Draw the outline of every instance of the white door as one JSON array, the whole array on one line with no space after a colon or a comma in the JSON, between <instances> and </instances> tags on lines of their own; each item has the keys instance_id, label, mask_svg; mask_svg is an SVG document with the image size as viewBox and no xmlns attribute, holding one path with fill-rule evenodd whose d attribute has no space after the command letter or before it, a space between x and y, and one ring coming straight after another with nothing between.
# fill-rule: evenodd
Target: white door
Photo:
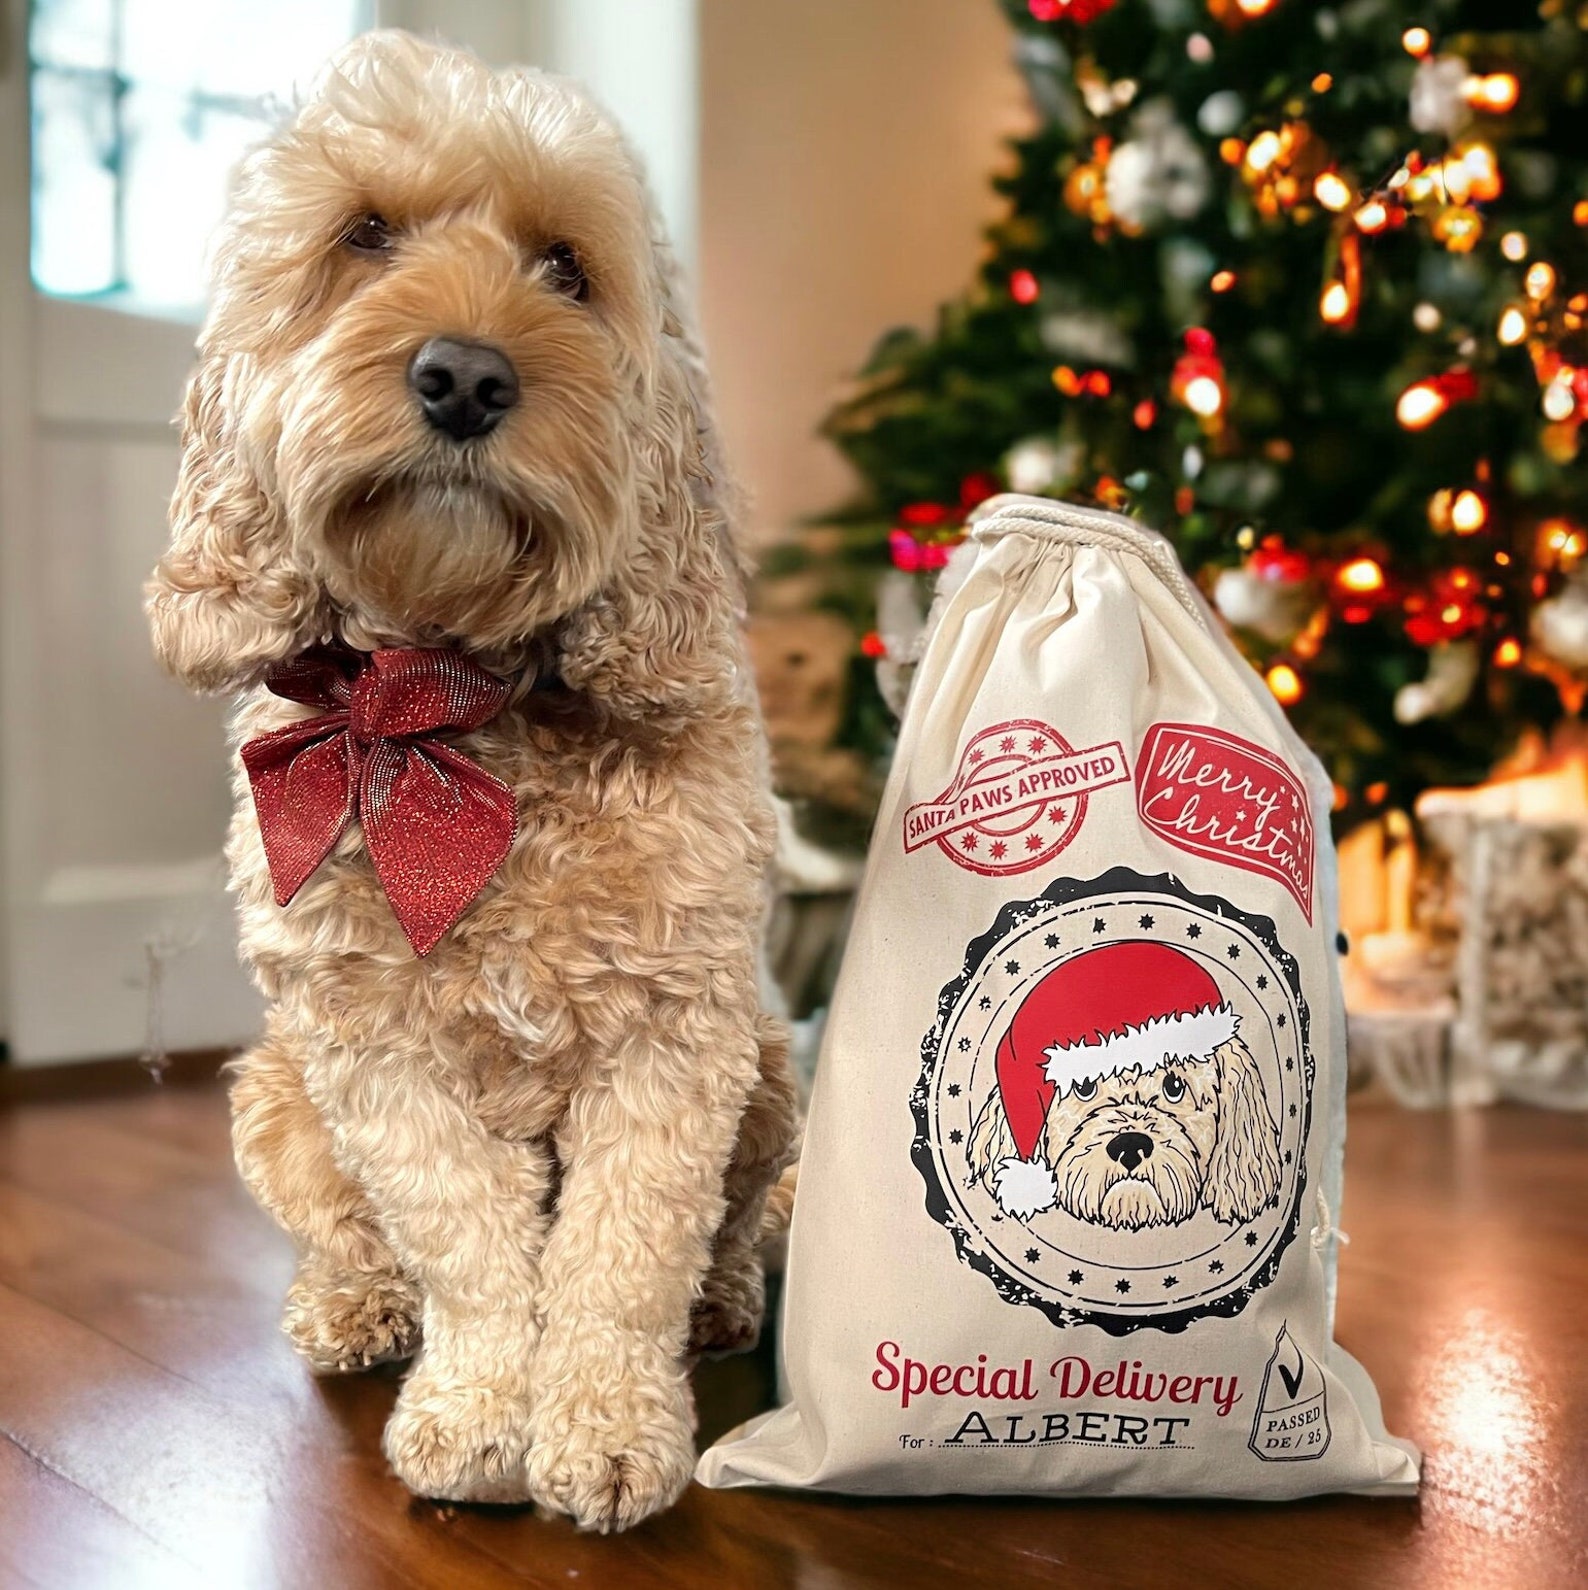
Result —
<instances>
[{"instance_id":1,"label":"white door","mask_svg":"<svg viewBox=\"0 0 1588 1590\"><path fill-rule=\"evenodd\" d=\"M139 589L162 548L177 451L171 422L191 358L205 234L220 209L227 165L260 128L258 96L286 93L360 22L359 0L34 0L31 17L25 0L6 0L0 35L0 870L4 891L4 1030L11 1058L21 1064L140 1052L151 1039L173 1050L234 1043L257 1026L257 1001L237 965L219 855L228 811L221 703L197 701L162 676L151 660Z\"/></svg>"},{"instance_id":2,"label":"white door","mask_svg":"<svg viewBox=\"0 0 1588 1590\"><path fill-rule=\"evenodd\" d=\"M139 592L163 545L177 453L172 427L198 321L203 240L221 210L225 170L261 129L259 95L289 96L343 39L375 20L450 38L497 62L534 59L586 78L637 135L687 259L693 244L695 0L688 0L284 0L32 0L8 0L0 0L0 969L0 1029L16 1064L232 1045L257 1029L258 1002L238 967L220 854L229 808L221 703L193 700L152 663Z\"/></svg>"}]
</instances>

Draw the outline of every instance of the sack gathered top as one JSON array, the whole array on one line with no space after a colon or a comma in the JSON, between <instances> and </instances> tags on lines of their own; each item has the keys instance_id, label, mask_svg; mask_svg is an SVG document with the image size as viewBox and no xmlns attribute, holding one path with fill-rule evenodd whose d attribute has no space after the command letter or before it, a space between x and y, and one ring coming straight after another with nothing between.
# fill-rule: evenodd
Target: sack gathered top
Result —
<instances>
[{"instance_id":1,"label":"sack gathered top","mask_svg":"<svg viewBox=\"0 0 1588 1590\"><path fill-rule=\"evenodd\" d=\"M818 1067L790 1239L782 1334L786 1403L727 1435L699 1461L703 1484L791 1486L870 1494L1027 1493L1280 1499L1336 1490L1404 1494L1419 1482L1416 1449L1385 1433L1372 1381L1332 1337L1345 1115L1345 1037L1328 780L1158 536L1117 515L1005 495L986 503L941 578L884 796Z\"/></svg>"}]
</instances>

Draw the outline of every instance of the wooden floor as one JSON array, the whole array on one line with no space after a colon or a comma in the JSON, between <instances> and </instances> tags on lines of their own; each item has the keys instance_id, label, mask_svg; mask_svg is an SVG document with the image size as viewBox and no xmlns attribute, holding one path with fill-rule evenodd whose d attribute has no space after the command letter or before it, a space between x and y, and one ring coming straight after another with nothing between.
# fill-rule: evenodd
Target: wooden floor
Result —
<instances>
[{"instance_id":1,"label":"wooden floor","mask_svg":"<svg viewBox=\"0 0 1588 1590\"><path fill-rule=\"evenodd\" d=\"M254 1587L473 1586L720 1587L1138 1586L1439 1587L1588 1584L1588 1119L1507 1110L1450 1117L1362 1107L1353 1114L1339 1336L1377 1375L1390 1425L1428 1450L1427 1485L1420 1502L1336 1498L1286 1507L1117 1503L861 1502L693 1489L673 1513L618 1539L593 1538L522 1512L440 1507L411 1500L384 1471L377 1441L396 1383L386 1374L327 1383L309 1378L275 1329L290 1260L283 1240L242 1194L230 1166L223 1097L213 1083L86 1101L0 1106L0 1435L0 1587ZM765 1355L706 1366L698 1377L706 1438L763 1404L770 1373Z\"/></svg>"}]
</instances>

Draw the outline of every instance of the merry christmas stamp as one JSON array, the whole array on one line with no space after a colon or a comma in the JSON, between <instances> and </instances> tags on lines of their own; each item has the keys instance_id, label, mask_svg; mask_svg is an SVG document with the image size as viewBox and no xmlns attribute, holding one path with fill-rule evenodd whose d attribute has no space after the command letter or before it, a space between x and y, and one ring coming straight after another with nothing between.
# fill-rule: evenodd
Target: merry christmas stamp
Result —
<instances>
[{"instance_id":1,"label":"merry christmas stamp","mask_svg":"<svg viewBox=\"0 0 1588 1590\"><path fill-rule=\"evenodd\" d=\"M933 800L910 806L903 821L903 842L906 853L934 844L960 866L987 876L1020 874L1053 860L1075 836L1085 819L1089 794L1111 785L1129 783L1130 769L1122 745L1116 741L1076 750L1050 726L1035 719L1018 719L992 726L977 733L964 748L952 783Z\"/></svg>"},{"instance_id":2,"label":"merry christmas stamp","mask_svg":"<svg viewBox=\"0 0 1588 1590\"><path fill-rule=\"evenodd\" d=\"M1153 725L1142 744L1137 771L1137 806L1142 822L1162 837L1187 852L1276 879L1296 898L1309 925L1313 918L1313 873L1315 838L1307 792L1292 771L1269 751L1236 736L1206 727L1166 722Z\"/></svg>"}]
</instances>

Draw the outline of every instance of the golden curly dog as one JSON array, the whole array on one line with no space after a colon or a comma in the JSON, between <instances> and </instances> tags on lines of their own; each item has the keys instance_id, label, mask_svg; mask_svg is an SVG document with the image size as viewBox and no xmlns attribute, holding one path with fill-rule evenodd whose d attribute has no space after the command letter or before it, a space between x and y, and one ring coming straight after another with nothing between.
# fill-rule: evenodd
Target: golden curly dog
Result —
<instances>
[{"instance_id":1,"label":"golden curly dog","mask_svg":"<svg viewBox=\"0 0 1588 1590\"><path fill-rule=\"evenodd\" d=\"M768 1189L790 1158L795 1105L782 1031L759 1009L756 969L764 874L774 837L762 736L738 634L741 584L698 352L676 300L672 260L633 159L614 128L568 84L526 70L493 74L469 55L380 32L347 47L287 128L245 161L218 245L212 305L186 403L172 542L147 591L156 649L170 669L199 690L240 691L239 743L307 715L261 686L268 668L330 638L354 648L455 646L513 686L507 708L453 745L516 792L519 833L495 878L427 958L415 957L378 885L356 823L286 908L277 905L243 768L229 847L244 953L271 1005L264 1040L240 1062L233 1094L236 1156L245 1182L301 1249L284 1328L317 1371L349 1370L419 1352L384 1434L386 1456L414 1492L453 1499L534 1500L600 1530L627 1527L678 1497L694 1460L688 1354L752 1341L764 1299L755 1245Z\"/></svg>"}]
</instances>

